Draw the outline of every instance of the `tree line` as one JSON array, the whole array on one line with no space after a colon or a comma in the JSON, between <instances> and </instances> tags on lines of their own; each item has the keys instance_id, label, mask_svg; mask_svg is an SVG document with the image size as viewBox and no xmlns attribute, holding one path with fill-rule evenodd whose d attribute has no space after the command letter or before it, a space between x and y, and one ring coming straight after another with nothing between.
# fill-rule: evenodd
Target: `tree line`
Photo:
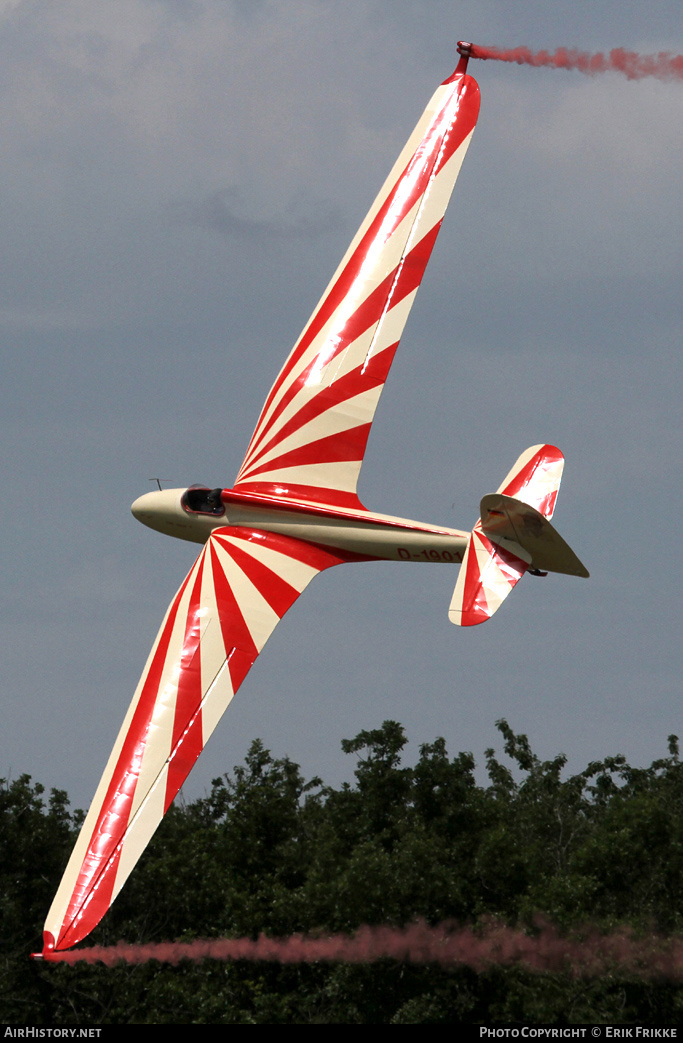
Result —
<instances>
[{"instance_id":1,"label":"tree line","mask_svg":"<svg viewBox=\"0 0 683 1043\"><path fill-rule=\"evenodd\" d=\"M668 755L644 768L633 768L619 755L594 763L566 778L564 755L543 762L533 753L527 737L498 722L505 757L486 750L486 784L477 784L472 753L449 756L443 738L422 746L414 768L401 764L407 736L399 723L388 721L341 744L356 760L354 781L334 790L317 778L304 780L297 763L272 756L259 740L252 743L244 763L213 782L210 793L191 803L176 801L106 918L84 944L151 943L179 939L351 933L363 925L403 926L414 923L503 924L534 934L544 919L565 937L578 936L587 926L605 934L627 929L636 937L683 935L683 773L676 736L669 736ZM196 1023L219 1024L562 1022L679 1022L683 1008L683 984L615 968L598 976L560 969L537 973L520 964L472 966L409 963L388 958L362 964L319 962L288 964L241 960L105 966L29 962L28 953L41 948L42 925L82 820L61 790L50 793L24 775L0 786L0 1022L51 1025Z\"/></svg>"}]
</instances>

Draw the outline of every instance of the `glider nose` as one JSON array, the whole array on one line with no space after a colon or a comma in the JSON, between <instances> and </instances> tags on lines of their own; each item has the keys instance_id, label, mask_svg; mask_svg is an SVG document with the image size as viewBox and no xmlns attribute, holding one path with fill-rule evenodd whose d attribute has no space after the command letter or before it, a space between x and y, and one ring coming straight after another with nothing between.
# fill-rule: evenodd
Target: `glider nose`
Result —
<instances>
[{"instance_id":1,"label":"glider nose","mask_svg":"<svg viewBox=\"0 0 683 1043\"><path fill-rule=\"evenodd\" d=\"M178 489L165 489L146 493L135 500L131 507L131 512L136 519L145 525L158 531L171 534L176 534L174 530L185 521L185 514L182 509L180 499L184 490Z\"/></svg>"},{"instance_id":2,"label":"glider nose","mask_svg":"<svg viewBox=\"0 0 683 1043\"><path fill-rule=\"evenodd\" d=\"M153 523L159 520L161 516L167 512L168 506L167 497L163 494L169 490L162 490L158 492L149 492L137 498L131 506L131 512L136 519L144 524L155 527Z\"/></svg>"},{"instance_id":3,"label":"glider nose","mask_svg":"<svg viewBox=\"0 0 683 1043\"><path fill-rule=\"evenodd\" d=\"M148 527L164 534L188 541L203 543L210 534L212 528L218 524L215 516L196 516L183 509L182 497L188 491L184 489L163 489L142 494L131 506L131 512L136 519Z\"/></svg>"}]
</instances>

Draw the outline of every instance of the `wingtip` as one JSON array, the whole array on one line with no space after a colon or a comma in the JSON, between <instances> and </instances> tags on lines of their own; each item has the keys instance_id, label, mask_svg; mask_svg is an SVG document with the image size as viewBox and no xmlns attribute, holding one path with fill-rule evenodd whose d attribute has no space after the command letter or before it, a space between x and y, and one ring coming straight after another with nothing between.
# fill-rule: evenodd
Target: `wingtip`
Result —
<instances>
[{"instance_id":1,"label":"wingtip","mask_svg":"<svg viewBox=\"0 0 683 1043\"><path fill-rule=\"evenodd\" d=\"M457 46L457 50L460 56L460 59L455 71L455 75L465 75L467 68L469 58L472 56L472 43L465 41L458 41Z\"/></svg>"},{"instance_id":2,"label":"wingtip","mask_svg":"<svg viewBox=\"0 0 683 1043\"><path fill-rule=\"evenodd\" d=\"M464 78L467 74L468 62L470 58L475 56L473 52L474 45L466 41L458 41L457 46L457 50L460 57L457 65L452 75L445 81L445 84L451 83L458 79Z\"/></svg>"},{"instance_id":3,"label":"wingtip","mask_svg":"<svg viewBox=\"0 0 683 1043\"><path fill-rule=\"evenodd\" d=\"M55 940L51 932L47 931L44 931L43 938L43 948L41 952L30 953L30 959L38 961L41 960L56 960L55 949Z\"/></svg>"}]
</instances>

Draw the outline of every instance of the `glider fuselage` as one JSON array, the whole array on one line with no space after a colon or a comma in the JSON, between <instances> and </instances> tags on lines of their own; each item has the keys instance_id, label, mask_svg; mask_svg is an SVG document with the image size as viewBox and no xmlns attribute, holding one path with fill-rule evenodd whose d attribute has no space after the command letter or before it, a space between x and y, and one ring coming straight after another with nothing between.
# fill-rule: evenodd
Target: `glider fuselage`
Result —
<instances>
[{"instance_id":1,"label":"glider fuselage","mask_svg":"<svg viewBox=\"0 0 683 1043\"><path fill-rule=\"evenodd\" d=\"M285 535L363 558L460 564L469 534L462 531L367 511L307 503L225 489L220 492L220 504L213 510L192 510L182 504L187 490L169 489L147 493L136 500L130 509L137 519L152 529L180 539L203 544L216 529L229 525Z\"/></svg>"}]
</instances>

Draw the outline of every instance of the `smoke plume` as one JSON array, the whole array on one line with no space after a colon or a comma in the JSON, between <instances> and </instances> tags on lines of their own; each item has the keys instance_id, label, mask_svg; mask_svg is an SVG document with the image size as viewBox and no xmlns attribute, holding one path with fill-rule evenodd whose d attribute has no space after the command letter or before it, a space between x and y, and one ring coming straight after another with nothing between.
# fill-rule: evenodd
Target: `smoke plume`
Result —
<instances>
[{"instance_id":1,"label":"smoke plume","mask_svg":"<svg viewBox=\"0 0 683 1043\"><path fill-rule=\"evenodd\" d=\"M667 52L644 55L618 48L606 53L599 52L594 54L566 48L558 48L552 53L544 50L533 52L525 47L505 49L472 45L470 57L485 60L495 60L520 64L577 70L591 76L611 71L618 72L633 80L651 76L664 81L683 80L683 55L672 55Z\"/></svg>"},{"instance_id":2,"label":"smoke plume","mask_svg":"<svg viewBox=\"0 0 683 1043\"><path fill-rule=\"evenodd\" d=\"M245 960L290 963L332 962L367 963L388 958L403 962L439 964L446 967L467 966L480 973L490 967L518 965L532 972L568 973L575 976L594 977L609 973L629 977L683 981L683 939L668 939L654 935L639 939L626 931L603 935L588 928L572 939L564 938L551 925L539 925L534 935L493 923L477 928L443 924L435 927L419 922L402 929L364 926L353 935L309 936L298 934L285 938L224 938L144 945L130 945L122 942L115 946L89 948L50 954L49 960L73 964L80 961L99 962L112 966L120 962L135 964L155 960L176 965L182 960L201 961L207 959L227 961Z\"/></svg>"}]
</instances>

